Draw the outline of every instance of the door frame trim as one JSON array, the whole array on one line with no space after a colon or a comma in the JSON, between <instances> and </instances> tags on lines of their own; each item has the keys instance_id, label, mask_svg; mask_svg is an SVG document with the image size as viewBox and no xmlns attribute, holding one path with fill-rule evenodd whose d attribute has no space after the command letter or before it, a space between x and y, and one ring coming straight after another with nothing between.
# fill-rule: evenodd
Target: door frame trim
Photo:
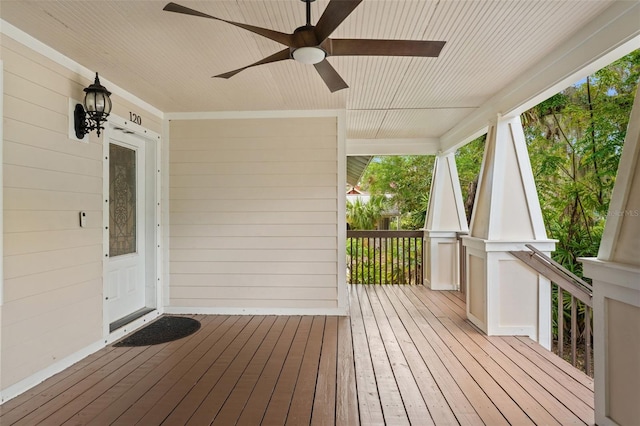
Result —
<instances>
[{"instance_id":1,"label":"door frame trim","mask_svg":"<svg viewBox=\"0 0 640 426\"><path fill-rule=\"evenodd\" d=\"M155 168L153 163L148 161L150 155L146 156L147 161L145 175L145 180L150 179L150 175L154 170L154 191L146 191L146 197L153 197L153 204L154 208L153 217L147 214L146 221L152 223L156 231L151 235L146 236L146 246L147 253L153 253L155 268L150 269L145 267L147 275L145 284L149 290L148 283L154 283L152 291L155 290L155 295L151 296L155 305L152 311L140 317L123 327L111 332L109 320L107 314L107 302L105 298L107 291L107 282L106 277L109 248L109 221L108 210L103 204L103 268L102 279L103 323L103 336L105 345L115 341L164 313L163 292L161 281L163 266L163 260L161 248L162 235L161 194L161 177L162 140L161 135L123 118L112 114L105 126L103 140L103 199L108 205L109 193L109 183L106 177L109 173L109 142L114 132L123 130L145 140L145 152L154 146ZM145 227L149 229L149 224Z\"/></svg>"}]
</instances>

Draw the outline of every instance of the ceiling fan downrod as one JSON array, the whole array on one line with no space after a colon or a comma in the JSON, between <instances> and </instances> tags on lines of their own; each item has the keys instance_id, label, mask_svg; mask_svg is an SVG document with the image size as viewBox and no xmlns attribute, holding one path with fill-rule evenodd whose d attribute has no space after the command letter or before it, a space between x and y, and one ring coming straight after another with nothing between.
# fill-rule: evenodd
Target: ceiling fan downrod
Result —
<instances>
[{"instance_id":1,"label":"ceiling fan downrod","mask_svg":"<svg viewBox=\"0 0 640 426\"><path fill-rule=\"evenodd\" d=\"M311 26L311 2L316 1L314 0L300 0L306 3L306 26Z\"/></svg>"}]
</instances>

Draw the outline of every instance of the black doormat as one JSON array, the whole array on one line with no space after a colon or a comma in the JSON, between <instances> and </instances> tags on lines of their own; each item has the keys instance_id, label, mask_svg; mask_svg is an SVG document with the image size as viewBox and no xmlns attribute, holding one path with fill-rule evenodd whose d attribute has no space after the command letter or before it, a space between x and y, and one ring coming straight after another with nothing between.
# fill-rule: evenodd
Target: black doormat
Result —
<instances>
[{"instance_id":1,"label":"black doormat","mask_svg":"<svg viewBox=\"0 0 640 426\"><path fill-rule=\"evenodd\" d=\"M192 334L198 330L201 325L199 321L191 318L172 316L164 316L156 321L141 329L114 345L118 347L146 346L164 343L183 338Z\"/></svg>"}]
</instances>

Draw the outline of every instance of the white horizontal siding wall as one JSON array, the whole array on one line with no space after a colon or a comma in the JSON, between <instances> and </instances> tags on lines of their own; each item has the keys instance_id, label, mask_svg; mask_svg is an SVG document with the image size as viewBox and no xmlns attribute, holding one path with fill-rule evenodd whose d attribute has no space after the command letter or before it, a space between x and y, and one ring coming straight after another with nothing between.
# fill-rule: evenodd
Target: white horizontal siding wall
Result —
<instances>
[{"instance_id":1,"label":"white horizontal siding wall","mask_svg":"<svg viewBox=\"0 0 640 426\"><path fill-rule=\"evenodd\" d=\"M100 342L103 338L102 223L102 168L102 141L92 133L87 144L69 139L69 98L82 100L83 90L91 81L3 34L1 44L4 69L3 156L4 182L4 284L1 329L1 386L3 391L21 382L34 383L31 378L60 361ZM131 105L114 96L114 114L127 117ZM161 119L145 113L147 128L161 130ZM79 211L87 212L87 227L79 228Z\"/></svg>"},{"instance_id":2,"label":"white horizontal siding wall","mask_svg":"<svg viewBox=\"0 0 640 426\"><path fill-rule=\"evenodd\" d=\"M170 307L166 310L176 312L322 312L332 312L338 309L339 238L338 201L339 192L338 117L289 117L186 120L171 120L170 128Z\"/></svg>"}]
</instances>

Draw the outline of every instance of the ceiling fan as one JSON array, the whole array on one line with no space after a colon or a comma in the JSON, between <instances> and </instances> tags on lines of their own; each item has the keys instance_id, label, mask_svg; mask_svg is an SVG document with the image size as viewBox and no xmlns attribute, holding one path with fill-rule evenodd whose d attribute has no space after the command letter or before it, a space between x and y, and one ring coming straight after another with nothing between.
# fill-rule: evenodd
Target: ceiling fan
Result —
<instances>
[{"instance_id":1,"label":"ceiling fan","mask_svg":"<svg viewBox=\"0 0 640 426\"><path fill-rule=\"evenodd\" d=\"M400 56L423 57L438 57L445 43L444 41L398 40L364 39L333 39L329 37L334 31L363 0L331 0L315 26L311 24L311 2L316 0L300 0L306 3L306 25L300 27L290 34L218 18L171 2L166 5L163 10L178 13L217 20L239 27L287 46L286 48L257 62L235 70L214 76L227 79L247 68L290 59L307 64L313 64L315 68L331 92L349 87L326 58L332 56Z\"/></svg>"}]
</instances>

